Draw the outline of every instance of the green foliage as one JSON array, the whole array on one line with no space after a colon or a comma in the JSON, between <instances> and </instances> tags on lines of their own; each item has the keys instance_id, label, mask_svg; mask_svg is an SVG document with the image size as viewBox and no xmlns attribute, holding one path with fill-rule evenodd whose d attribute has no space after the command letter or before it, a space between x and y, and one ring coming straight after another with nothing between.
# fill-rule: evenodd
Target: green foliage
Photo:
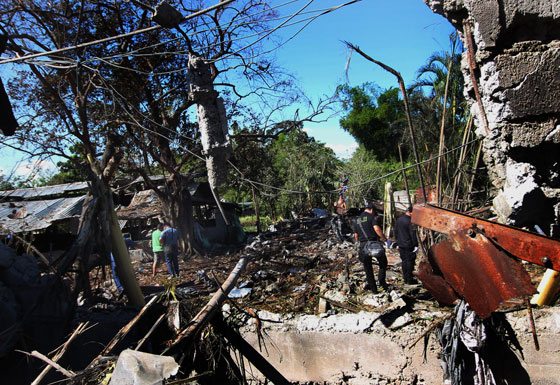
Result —
<instances>
[{"instance_id":1,"label":"green foliage","mask_svg":"<svg viewBox=\"0 0 560 385\"><path fill-rule=\"evenodd\" d=\"M365 199L383 199L384 193L384 184L391 181L396 189L404 188L402 180L402 174L398 173L385 178L380 179L373 181L377 178L400 168L400 163L393 161L388 161L382 162L377 160L376 156L372 152L367 150L364 146L360 145L351 158L340 168L341 172L349 178L349 183L350 187L346 195L348 203L350 207L362 207Z\"/></svg>"},{"instance_id":2,"label":"green foliage","mask_svg":"<svg viewBox=\"0 0 560 385\"><path fill-rule=\"evenodd\" d=\"M398 152L397 147L405 131L406 121L403 104L399 97L399 90L395 88L390 88L381 92L370 82L354 88L344 84L338 87L338 94L341 99L343 108L347 114L340 121L341 127L350 133L356 140L360 144L370 151L381 161L398 159Z\"/></svg>"},{"instance_id":3,"label":"green foliage","mask_svg":"<svg viewBox=\"0 0 560 385\"><path fill-rule=\"evenodd\" d=\"M288 133L284 133L271 143L270 150L272 155L273 169L278 178L277 185L284 189L295 191L305 192L305 194L279 194L276 205L282 214L286 215L291 211L301 212L316 207L328 207L328 195L314 194L310 192L326 191L336 189L337 172L340 162L331 149L309 137L303 130L295 130Z\"/></svg>"},{"instance_id":4,"label":"green foliage","mask_svg":"<svg viewBox=\"0 0 560 385\"><path fill-rule=\"evenodd\" d=\"M260 210L263 217L268 215L275 219L278 214L282 216L288 216L291 211L300 212L309 210L315 207L329 207L329 194L316 194L312 192L332 190L336 188L337 174L342 162L338 160L331 149L309 137L302 129L301 124L292 129L265 140L239 136L234 148L234 163L246 179L259 182L256 186L255 192L260 202ZM224 198L231 201L253 201L253 192L250 184L246 181L240 180L237 174L231 173L229 188L221 193ZM248 131L240 130L236 134L248 133ZM285 190L296 191L298 193L291 193Z\"/></svg>"},{"instance_id":5,"label":"green foliage","mask_svg":"<svg viewBox=\"0 0 560 385\"><path fill-rule=\"evenodd\" d=\"M257 232L256 221L256 215L249 215L240 217L240 222L246 232ZM272 219L268 216L260 216L261 229L265 229L269 227L273 223Z\"/></svg>"}]
</instances>

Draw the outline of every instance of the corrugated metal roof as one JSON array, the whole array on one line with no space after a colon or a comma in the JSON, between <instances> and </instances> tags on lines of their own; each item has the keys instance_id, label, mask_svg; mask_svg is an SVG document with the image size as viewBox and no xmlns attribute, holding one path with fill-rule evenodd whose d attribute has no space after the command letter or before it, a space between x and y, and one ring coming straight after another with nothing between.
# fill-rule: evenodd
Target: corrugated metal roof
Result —
<instances>
[{"instance_id":1,"label":"corrugated metal roof","mask_svg":"<svg viewBox=\"0 0 560 385\"><path fill-rule=\"evenodd\" d=\"M88 182L76 182L72 183L49 186L11 190L0 191L0 200L4 201L9 200L23 199L25 200L39 198L43 198L51 196L55 196L88 190Z\"/></svg>"},{"instance_id":2,"label":"corrugated metal roof","mask_svg":"<svg viewBox=\"0 0 560 385\"><path fill-rule=\"evenodd\" d=\"M152 190L143 190L135 194L129 206L117 210L117 215L119 219L134 219L147 218L161 215L162 212L161 203L156 193Z\"/></svg>"},{"instance_id":3,"label":"corrugated metal roof","mask_svg":"<svg viewBox=\"0 0 560 385\"><path fill-rule=\"evenodd\" d=\"M22 232L41 230L49 227L53 222L70 218L80 215L85 195L82 196L47 200L24 201L12 203L0 203L0 231L5 230L17 233Z\"/></svg>"}]
</instances>

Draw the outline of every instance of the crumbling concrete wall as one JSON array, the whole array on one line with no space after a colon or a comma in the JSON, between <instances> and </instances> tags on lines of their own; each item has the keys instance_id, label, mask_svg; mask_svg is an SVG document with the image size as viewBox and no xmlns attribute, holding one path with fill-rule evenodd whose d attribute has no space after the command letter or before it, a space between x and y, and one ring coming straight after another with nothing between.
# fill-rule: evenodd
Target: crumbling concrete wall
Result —
<instances>
[{"instance_id":1,"label":"crumbling concrete wall","mask_svg":"<svg viewBox=\"0 0 560 385\"><path fill-rule=\"evenodd\" d=\"M477 105L472 80L469 75L467 57L464 53L463 65L466 85L465 90L471 105L471 110L478 122L478 134L484 137L484 158L492 183L499 191L494 201L494 208L502 222L518 226L549 225L557 220L560 207L560 132L560 0L554 0L424 0L433 11L445 16L465 37L464 22L470 23L472 31L477 68L475 74L479 87L483 106L487 116L489 131L485 132L482 116Z\"/></svg>"},{"instance_id":2,"label":"crumbling concrete wall","mask_svg":"<svg viewBox=\"0 0 560 385\"><path fill-rule=\"evenodd\" d=\"M396 330L389 330L381 320L381 314L372 312L318 316L312 315L282 315L265 312L260 312L263 340L259 341L254 320L241 329L243 336L290 381L297 383L330 385L335 384L364 385L431 385L443 383L443 374L438 356L441 349L435 335L430 338L424 361L423 340L412 346L426 331L426 325L419 322L409 323ZM511 313L507 316L523 349L524 360L533 385L557 385L560 371L560 310L556 308L534 310L535 324L539 335L540 351L535 349L526 310ZM250 374L262 380L257 370L253 367ZM434 319L443 315L438 312L431 312Z\"/></svg>"}]
</instances>

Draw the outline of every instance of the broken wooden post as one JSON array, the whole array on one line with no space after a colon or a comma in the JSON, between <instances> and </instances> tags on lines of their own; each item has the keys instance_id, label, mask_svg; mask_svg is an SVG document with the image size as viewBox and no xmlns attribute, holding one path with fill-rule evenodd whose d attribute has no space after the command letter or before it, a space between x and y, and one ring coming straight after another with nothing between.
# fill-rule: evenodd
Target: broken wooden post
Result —
<instances>
[{"instance_id":1,"label":"broken wooden post","mask_svg":"<svg viewBox=\"0 0 560 385\"><path fill-rule=\"evenodd\" d=\"M184 340L192 337L198 333L209 321L216 311L220 309L221 304L225 301L229 293L233 288L239 277L247 265L251 257L249 256L242 256L226 280L221 286L213 295L209 301L189 323L186 328L184 328L170 344L168 348L161 354L164 354Z\"/></svg>"},{"instance_id":2,"label":"broken wooden post","mask_svg":"<svg viewBox=\"0 0 560 385\"><path fill-rule=\"evenodd\" d=\"M125 292L132 306L139 308L145 305L145 300L135 276L128 251L118 221L115 211L111 203L110 224L111 247L120 280L123 286Z\"/></svg>"},{"instance_id":3,"label":"broken wooden post","mask_svg":"<svg viewBox=\"0 0 560 385\"><path fill-rule=\"evenodd\" d=\"M234 347L245 357L249 360L249 362L265 376L267 380L271 381L274 385L290 385L291 383L255 349L248 342L243 339L241 335L226 323L221 316L219 317L213 317L212 324L220 334L222 334L230 344Z\"/></svg>"},{"instance_id":4,"label":"broken wooden post","mask_svg":"<svg viewBox=\"0 0 560 385\"><path fill-rule=\"evenodd\" d=\"M255 211L256 221L256 225L257 233L259 233L261 232L260 221L260 217L259 206L256 194L254 185L251 185L252 194L253 198L253 204Z\"/></svg>"},{"instance_id":5,"label":"broken wooden post","mask_svg":"<svg viewBox=\"0 0 560 385\"><path fill-rule=\"evenodd\" d=\"M385 182L384 206L384 213L383 217L384 231L385 235L387 238L390 236L390 232L393 225L394 210L393 191L391 182Z\"/></svg>"}]
</instances>

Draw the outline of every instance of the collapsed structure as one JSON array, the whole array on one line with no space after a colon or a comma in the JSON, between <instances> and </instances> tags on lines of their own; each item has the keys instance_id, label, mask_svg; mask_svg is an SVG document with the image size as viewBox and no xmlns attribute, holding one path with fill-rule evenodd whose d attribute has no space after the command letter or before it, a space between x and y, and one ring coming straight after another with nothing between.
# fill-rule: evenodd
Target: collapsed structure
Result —
<instances>
[{"instance_id":1,"label":"collapsed structure","mask_svg":"<svg viewBox=\"0 0 560 385\"><path fill-rule=\"evenodd\" d=\"M538 225L548 233L549 225L557 235L560 216L560 162L557 155L560 150L560 98L560 76L558 69L560 62L560 1L527 1L505 0L480 1L472 0L425 0L432 10L444 16L461 32L466 48L462 64L465 81L465 93L471 105L471 111L478 121L478 134L484 137L483 154L490 178L498 192L494 200L494 208L501 222L521 227Z\"/></svg>"}]
</instances>

